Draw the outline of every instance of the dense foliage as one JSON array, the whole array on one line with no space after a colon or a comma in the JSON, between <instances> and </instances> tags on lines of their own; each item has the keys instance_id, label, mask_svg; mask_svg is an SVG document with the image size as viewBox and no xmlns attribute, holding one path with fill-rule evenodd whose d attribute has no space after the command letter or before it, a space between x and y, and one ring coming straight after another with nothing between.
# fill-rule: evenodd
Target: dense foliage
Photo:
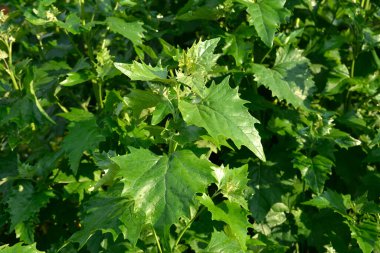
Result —
<instances>
[{"instance_id":1,"label":"dense foliage","mask_svg":"<svg viewBox=\"0 0 380 253\"><path fill-rule=\"evenodd\" d=\"M0 252L311 252L380 252L380 58L380 6L377 1L363 0L174 0L66 0L9 0L0 15L0 246Z\"/></svg>"}]
</instances>

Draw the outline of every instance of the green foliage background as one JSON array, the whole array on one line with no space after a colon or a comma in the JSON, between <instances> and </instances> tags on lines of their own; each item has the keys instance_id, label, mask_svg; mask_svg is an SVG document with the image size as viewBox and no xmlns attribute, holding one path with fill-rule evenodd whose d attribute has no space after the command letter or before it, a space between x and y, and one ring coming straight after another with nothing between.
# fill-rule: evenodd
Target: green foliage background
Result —
<instances>
[{"instance_id":1,"label":"green foliage background","mask_svg":"<svg viewBox=\"0 0 380 253\"><path fill-rule=\"evenodd\" d=\"M380 7L377 1L360 0L192 0L188 1L96 0L39 1L11 0L1 7L0 23L0 252L353 252L380 252L380 59Z\"/></svg>"}]
</instances>

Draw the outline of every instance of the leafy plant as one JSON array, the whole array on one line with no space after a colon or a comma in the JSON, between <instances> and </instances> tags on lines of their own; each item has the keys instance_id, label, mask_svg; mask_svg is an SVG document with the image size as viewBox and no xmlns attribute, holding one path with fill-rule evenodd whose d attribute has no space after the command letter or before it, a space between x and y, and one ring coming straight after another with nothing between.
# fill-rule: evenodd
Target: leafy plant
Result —
<instances>
[{"instance_id":1,"label":"leafy plant","mask_svg":"<svg viewBox=\"0 0 380 253\"><path fill-rule=\"evenodd\" d=\"M361 252L380 252L380 174L378 169L380 145L379 95L380 6L374 1L310 1L260 0L164 1L117 0L65 1L46 0L40 1L11 0L0 11L0 190L0 232L0 252Z\"/></svg>"}]
</instances>

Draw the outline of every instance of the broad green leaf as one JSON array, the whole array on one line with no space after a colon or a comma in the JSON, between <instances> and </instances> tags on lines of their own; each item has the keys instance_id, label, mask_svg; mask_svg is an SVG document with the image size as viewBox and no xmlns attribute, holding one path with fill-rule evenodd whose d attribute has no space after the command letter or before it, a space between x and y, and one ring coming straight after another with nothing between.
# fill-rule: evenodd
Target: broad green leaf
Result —
<instances>
[{"instance_id":1,"label":"broad green leaf","mask_svg":"<svg viewBox=\"0 0 380 253\"><path fill-rule=\"evenodd\" d=\"M277 97L281 100L285 99L289 103L295 107L299 107L303 105L303 100L294 93L291 88L288 82L284 80L281 74L275 70L266 67L260 64L252 64L250 67L250 71L254 72L255 81L263 85L272 91L273 96Z\"/></svg>"},{"instance_id":2,"label":"broad green leaf","mask_svg":"<svg viewBox=\"0 0 380 253\"><path fill-rule=\"evenodd\" d=\"M238 241L242 250L247 250L246 242L248 238L247 229L252 226L248 221L248 211L240 207L240 205L227 200L217 205L214 204L211 198L207 195L203 193L202 197L199 197L201 203L211 212L213 220L221 221L226 223L228 227L224 229L228 235Z\"/></svg>"},{"instance_id":3,"label":"broad green leaf","mask_svg":"<svg viewBox=\"0 0 380 253\"><path fill-rule=\"evenodd\" d=\"M312 158L309 158L302 154L296 154L295 158L293 162L294 167L299 169L303 178L308 186L317 194L321 194L323 191L325 183L331 173L331 169L333 165L332 161L324 156L318 155Z\"/></svg>"},{"instance_id":4,"label":"broad green leaf","mask_svg":"<svg viewBox=\"0 0 380 253\"><path fill-rule=\"evenodd\" d=\"M354 224L354 223L350 222L346 222L348 225L351 231L351 236L356 239L358 243L360 248L363 252L364 253L379 252L380 250L380 225L377 221L377 223L370 221L365 220Z\"/></svg>"},{"instance_id":5,"label":"broad green leaf","mask_svg":"<svg viewBox=\"0 0 380 253\"><path fill-rule=\"evenodd\" d=\"M81 71L79 72L72 72L68 73L66 78L62 81L59 83L63 86L74 86L88 81L92 79L94 76L91 72L87 71Z\"/></svg>"},{"instance_id":6,"label":"broad green leaf","mask_svg":"<svg viewBox=\"0 0 380 253\"><path fill-rule=\"evenodd\" d=\"M248 187L247 185L248 181L248 166L244 165L243 167L230 169L227 167L222 166L220 167L214 168L214 174L217 181L217 186L221 191L224 197L227 197L230 201L238 204L248 210L248 206L246 198L244 197L247 193Z\"/></svg>"},{"instance_id":7,"label":"broad green leaf","mask_svg":"<svg viewBox=\"0 0 380 253\"><path fill-rule=\"evenodd\" d=\"M12 247L7 244L0 246L0 252L3 253L42 253L45 251L40 251L36 249L36 243L35 243L28 245L22 245L24 244L20 242L16 244L15 243Z\"/></svg>"},{"instance_id":8,"label":"broad green leaf","mask_svg":"<svg viewBox=\"0 0 380 253\"><path fill-rule=\"evenodd\" d=\"M34 218L38 214L39 210L43 207L48 203L50 198L54 196L53 192L47 191L36 191L33 186L33 185L29 183L24 183L26 184L18 185L18 189L13 189L7 201L8 206L11 219L11 223L10 230L12 231L20 223L29 221Z\"/></svg>"},{"instance_id":9,"label":"broad green leaf","mask_svg":"<svg viewBox=\"0 0 380 253\"><path fill-rule=\"evenodd\" d=\"M224 143L225 139L231 139L239 149L243 145L249 148L261 160L265 161L265 155L260 140L259 134L254 125L260 122L250 115L246 107L244 107L245 101L239 97L237 88L233 89L228 84L229 78L225 78L221 83L217 85L213 83L210 88L205 89L205 97L197 99L188 102L184 100L179 100L179 108L184 119L188 124L192 124L206 129L209 134L216 140L217 144Z\"/></svg>"},{"instance_id":10,"label":"broad green leaf","mask_svg":"<svg viewBox=\"0 0 380 253\"><path fill-rule=\"evenodd\" d=\"M147 31L143 28L143 23L139 21L133 22L127 22L120 18L114 17L107 17L106 22L110 30L113 32L120 34L126 38L130 40L131 40L134 45L141 45L142 43L142 39L144 38L144 34L143 33Z\"/></svg>"},{"instance_id":11,"label":"broad green leaf","mask_svg":"<svg viewBox=\"0 0 380 253\"><path fill-rule=\"evenodd\" d=\"M70 165L71 170L76 174L79 166L80 160L84 151L88 151L96 149L101 141L104 141L105 139L100 130L98 126L94 117L91 119L83 121L73 122L69 127L69 131L68 135L64 138L62 146L63 150L68 154Z\"/></svg>"},{"instance_id":12,"label":"broad green leaf","mask_svg":"<svg viewBox=\"0 0 380 253\"><path fill-rule=\"evenodd\" d=\"M324 192L320 195L308 201L302 203L304 204L314 206L320 209L325 208L330 208L343 215L346 214L346 210L347 208L344 203L344 196L336 192L329 189L328 190Z\"/></svg>"},{"instance_id":13,"label":"broad green leaf","mask_svg":"<svg viewBox=\"0 0 380 253\"><path fill-rule=\"evenodd\" d=\"M132 64L118 63L114 63L114 66L118 69L124 74L128 76L131 80L149 81L158 80L162 80L167 78L167 72L166 68L164 68L157 66L155 67L134 61Z\"/></svg>"},{"instance_id":14,"label":"broad green leaf","mask_svg":"<svg viewBox=\"0 0 380 253\"><path fill-rule=\"evenodd\" d=\"M247 7L247 12L249 15L249 23L254 26L257 33L261 39L268 47L272 47L273 43L274 35L281 22L291 13L284 6L286 0L259 0L255 1L245 0L237 0Z\"/></svg>"},{"instance_id":15,"label":"broad green leaf","mask_svg":"<svg viewBox=\"0 0 380 253\"><path fill-rule=\"evenodd\" d=\"M232 252L237 253L243 253L246 251L243 251L238 242L238 241L234 240L229 237L223 232L214 231L211 236L211 239L207 247L203 250L200 252L207 253L213 252L224 253L228 253Z\"/></svg>"},{"instance_id":16,"label":"broad green leaf","mask_svg":"<svg viewBox=\"0 0 380 253\"><path fill-rule=\"evenodd\" d=\"M142 149L131 149L131 153L126 155L112 158L115 163L119 165L120 169L119 173L125 185L124 192L135 201L135 211L145 213L148 223L152 224L160 235L167 236L171 225L177 222L179 218L185 216L190 217L190 207L197 203L195 197L196 193L204 193L208 185L214 181L212 174L210 162L199 158L190 151L184 150L173 153L169 156L165 155L159 156L152 153L148 150Z\"/></svg>"}]
</instances>

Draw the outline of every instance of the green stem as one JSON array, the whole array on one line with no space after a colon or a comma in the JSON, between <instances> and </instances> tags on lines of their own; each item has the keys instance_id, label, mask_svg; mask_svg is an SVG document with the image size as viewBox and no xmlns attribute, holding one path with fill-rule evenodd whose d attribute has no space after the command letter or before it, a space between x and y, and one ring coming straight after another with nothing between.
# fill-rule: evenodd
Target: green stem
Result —
<instances>
[{"instance_id":1,"label":"green stem","mask_svg":"<svg viewBox=\"0 0 380 253\"><path fill-rule=\"evenodd\" d=\"M171 139L170 138L169 145L169 154L170 154L174 153L178 145L179 144L175 141Z\"/></svg>"},{"instance_id":2,"label":"green stem","mask_svg":"<svg viewBox=\"0 0 380 253\"><path fill-rule=\"evenodd\" d=\"M202 206L192 219L189 222L185 227L180 233L173 247L173 251L179 243L185 233L190 227L195 220L206 210L206 207L204 206ZM220 191L218 189L211 197L212 200L220 194Z\"/></svg>"},{"instance_id":3,"label":"green stem","mask_svg":"<svg viewBox=\"0 0 380 253\"><path fill-rule=\"evenodd\" d=\"M101 109L103 108L102 91L102 83L100 83L96 80L94 80L92 81L93 85L93 89L95 96L99 109Z\"/></svg>"},{"instance_id":4,"label":"green stem","mask_svg":"<svg viewBox=\"0 0 380 253\"><path fill-rule=\"evenodd\" d=\"M155 238L158 250L160 253L163 253L159 240L159 239L152 225L152 230Z\"/></svg>"}]
</instances>

